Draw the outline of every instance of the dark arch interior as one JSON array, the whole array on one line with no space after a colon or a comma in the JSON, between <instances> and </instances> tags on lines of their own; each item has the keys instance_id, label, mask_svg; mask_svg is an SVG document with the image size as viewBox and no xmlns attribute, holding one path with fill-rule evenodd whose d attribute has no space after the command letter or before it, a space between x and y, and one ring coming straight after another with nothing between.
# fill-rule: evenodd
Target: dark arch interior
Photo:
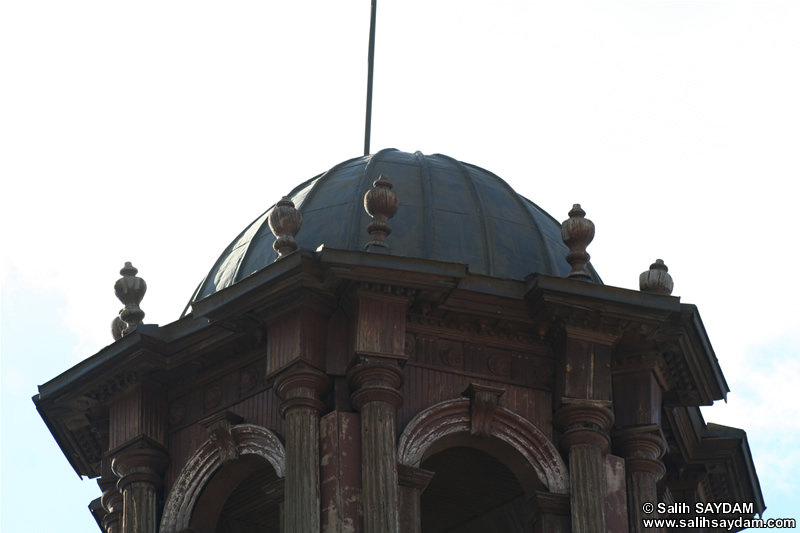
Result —
<instances>
[{"instance_id":1,"label":"dark arch interior","mask_svg":"<svg viewBox=\"0 0 800 533\"><path fill-rule=\"evenodd\" d=\"M270 465L266 465L254 471L237 486L228 498L223 507L218 520L215 533L280 533L279 510L278 503L269 500L262 488L278 479Z\"/></svg>"},{"instance_id":2,"label":"dark arch interior","mask_svg":"<svg viewBox=\"0 0 800 533\"><path fill-rule=\"evenodd\" d=\"M205 488L196 505L191 524L192 528L199 533L280 533L280 511L278 502L269 499L263 488L279 480L271 465L261 457L249 455L226 464L214 476Z\"/></svg>"},{"instance_id":3,"label":"dark arch interior","mask_svg":"<svg viewBox=\"0 0 800 533\"><path fill-rule=\"evenodd\" d=\"M525 490L513 472L502 462L486 452L472 447L454 447L436 453L425 459L420 467L436 473L420 497L422 533L519 533L532 531Z\"/></svg>"}]
</instances>

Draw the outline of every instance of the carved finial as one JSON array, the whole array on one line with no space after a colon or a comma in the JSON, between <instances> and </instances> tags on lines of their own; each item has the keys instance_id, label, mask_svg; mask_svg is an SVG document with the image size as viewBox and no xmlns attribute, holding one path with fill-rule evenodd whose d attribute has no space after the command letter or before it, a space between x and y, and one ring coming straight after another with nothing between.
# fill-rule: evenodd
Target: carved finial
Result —
<instances>
[{"instance_id":1,"label":"carved finial","mask_svg":"<svg viewBox=\"0 0 800 533\"><path fill-rule=\"evenodd\" d=\"M654 263L650 265L650 269L640 274L639 281L640 291L666 295L671 295L674 284L672 278L668 273L668 268L662 259L657 259Z\"/></svg>"},{"instance_id":2,"label":"carved finial","mask_svg":"<svg viewBox=\"0 0 800 533\"><path fill-rule=\"evenodd\" d=\"M119 322L115 319L112 325L112 334L116 340L132 332L141 322L145 315L139 306L147 290L147 286L144 280L136 276L138 270L132 266L131 262L126 262L120 273L123 277L116 281L114 288L117 298L124 304L124 308L119 312Z\"/></svg>"},{"instance_id":3,"label":"carved finial","mask_svg":"<svg viewBox=\"0 0 800 533\"><path fill-rule=\"evenodd\" d=\"M581 209L580 204L574 204L569 213L569 219L563 222L561 227L562 235L562 240L569 246L570 250L566 257L567 262L572 266L572 270L566 277L587 281L591 281L591 276L585 269L587 263L589 262L590 256L586 251L586 249L593 239L595 232L594 223L590 220L585 218L586 213Z\"/></svg>"},{"instance_id":4,"label":"carved finial","mask_svg":"<svg viewBox=\"0 0 800 533\"><path fill-rule=\"evenodd\" d=\"M268 217L268 224L276 239L272 246L279 255L277 260L296 250L299 247L295 238L302 225L302 214L296 209L294 204L289 197L284 196L275 206Z\"/></svg>"},{"instance_id":5,"label":"carved finial","mask_svg":"<svg viewBox=\"0 0 800 533\"><path fill-rule=\"evenodd\" d=\"M378 247L377 251L383 249L388 252L389 246L385 240L392 230L387 221L396 214L399 203L396 193L392 189L392 185L387 176L382 174L373 184L373 188L366 193L364 199L365 210L374 220L366 227L372 238L364 248L368 250L372 247Z\"/></svg>"},{"instance_id":6,"label":"carved finial","mask_svg":"<svg viewBox=\"0 0 800 533\"><path fill-rule=\"evenodd\" d=\"M115 340L119 340L123 336L123 332L126 326L125 321L124 323L118 314L113 320L111 326L111 330L112 336ZM119 311L121 314L124 309Z\"/></svg>"}]
</instances>

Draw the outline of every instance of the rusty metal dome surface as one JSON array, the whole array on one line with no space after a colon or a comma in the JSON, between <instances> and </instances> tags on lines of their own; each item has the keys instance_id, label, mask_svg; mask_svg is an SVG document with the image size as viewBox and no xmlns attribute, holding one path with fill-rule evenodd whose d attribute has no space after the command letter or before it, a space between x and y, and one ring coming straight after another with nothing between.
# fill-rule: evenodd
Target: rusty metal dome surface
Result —
<instances>
[{"instance_id":1,"label":"rusty metal dome surface","mask_svg":"<svg viewBox=\"0 0 800 533\"><path fill-rule=\"evenodd\" d=\"M521 280L533 272L565 277L571 269L565 258L568 249L561 239L560 223L532 202L516 193L507 183L491 172L440 154L429 155L386 149L371 155L347 160L298 186L288 194L303 217L302 227L296 238L300 248L313 251L321 247L362 251L371 237L366 229L371 220L364 208L364 196L380 174L387 175L399 198L400 208L390 222L393 231L387 240L393 255L467 264L470 272L501 278ZM272 206L245 229L225 250L196 291L189 305L234 283L273 263L277 256L272 246L275 239L267 222ZM594 281L601 282L590 265L589 269Z\"/></svg>"}]
</instances>

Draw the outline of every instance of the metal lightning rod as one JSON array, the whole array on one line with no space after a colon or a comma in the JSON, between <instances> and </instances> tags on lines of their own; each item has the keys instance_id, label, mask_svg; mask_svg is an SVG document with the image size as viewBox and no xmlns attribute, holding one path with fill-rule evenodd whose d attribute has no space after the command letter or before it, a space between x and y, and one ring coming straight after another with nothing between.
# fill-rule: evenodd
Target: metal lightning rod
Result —
<instances>
[{"instance_id":1,"label":"metal lightning rod","mask_svg":"<svg viewBox=\"0 0 800 533\"><path fill-rule=\"evenodd\" d=\"M377 0L371 0L371 15L369 41L368 62L367 102L366 107L366 118L365 133L364 154L366 157L370 152L370 140L371 126L372 104L373 81L374 59L375 29L376 21L376 6Z\"/></svg>"}]
</instances>

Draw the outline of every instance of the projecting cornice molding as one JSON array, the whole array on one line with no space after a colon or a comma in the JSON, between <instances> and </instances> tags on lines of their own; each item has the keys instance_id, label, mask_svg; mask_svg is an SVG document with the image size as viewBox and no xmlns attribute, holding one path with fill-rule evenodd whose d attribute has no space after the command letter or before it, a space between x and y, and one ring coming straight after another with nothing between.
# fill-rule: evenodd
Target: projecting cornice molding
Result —
<instances>
[{"instance_id":1,"label":"projecting cornice molding","mask_svg":"<svg viewBox=\"0 0 800 533\"><path fill-rule=\"evenodd\" d=\"M747 439L746 432L741 429L710 423L706 424L698 407L671 407L664 410L671 430L673 442L665 462L671 463L673 471L693 472L702 487L702 492L710 502L753 503L753 513L761 515L766 508ZM677 493L682 487L683 480L678 477L666 480L670 490Z\"/></svg>"},{"instance_id":2,"label":"projecting cornice molding","mask_svg":"<svg viewBox=\"0 0 800 533\"><path fill-rule=\"evenodd\" d=\"M557 341L559 337L581 338L598 343L613 345L612 360L612 371L616 373L644 365L653 367L664 390L664 405L711 405L715 400L724 399L729 390L695 305L680 303L680 298L593 284L581 284L565 279L536 275L527 282L526 299L541 334Z\"/></svg>"}]
</instances>

